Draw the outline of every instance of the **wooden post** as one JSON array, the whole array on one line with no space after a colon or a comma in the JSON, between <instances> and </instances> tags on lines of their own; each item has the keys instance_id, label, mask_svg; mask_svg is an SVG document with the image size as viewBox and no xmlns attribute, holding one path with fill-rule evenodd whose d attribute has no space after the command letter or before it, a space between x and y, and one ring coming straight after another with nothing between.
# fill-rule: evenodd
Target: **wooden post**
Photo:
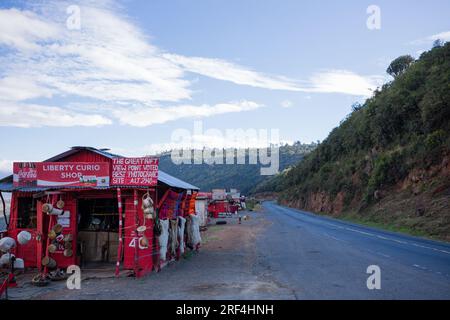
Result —
<instances>
[{"instance_id":1,"label":"wooden post","mask_svg":"<svg viewBox=\"0 0 450 320\"><path fill-rule=\"evenodd\" d=\"M139 236L138 231L137 229L139 224L138 209L138 193L137 189L133 189L133 202L135 214L135 233L134 240L135 246L134 265L134 269L135 277L139 277L139 244Z\"/></svg>"},{"instance_id":2,"label":"wooden post","mask_svg":"<svg viewBox=\"0 0 450 320\"><path fill-rule=\"evenodd\" d=\"M153 233L153 248L152 253L155 254L156 260L154 259L154 264L158 266L153 268L157 270L155 271L159 272L161 269L161 264L159 250L159 237L156 236L154 232ZM155 198L154 202L155 206L154 210L155 210L156 219L154 219L153 224L158 223L159 223L159 205L158 190L158 186L155 186ZM155 248L156 250L156 255L155 252Z\"/></svg>"},{"instance_id":3,"label":"wooden post","mask_svg":"<svg viewBox=\"0 0 450 320\"><path fill-rule=\"evenodd\" d=\"M116 265L115 276L118 277L120 272L120 263L122 254L123 246L123 241L122 237L123 229L123 211L122 207L121 190L120 188L117 188L117 199L118 203L119 221L119 240L118 249L117 260Z\"/></svg>"},{"instance_id":4,"label":"wooden post","mask_svg":"<svg viewBox=\"0 0 450 320\"><path fill-rule=\"evenodd\" d=\"M0 190L0 196L3 208L2 210L4 219L5 220L5 224L8 230L9 230L9 222L6 215L6 206L4 198L2 193Z\"/></svg>"},{"instance_id":5,"label":"wooden post","mask_svg":"<svg viewBox=\"0 0 450 320\"><path fill-rule=\"evenodd\" d=\"M48 257L49 257L49 245L51 244L51 240L48 235L52 230L55 224L56 226L57 222L57 217L53 215L48 215L47 213L47 215L49 219L47 234L46 246L45 251L45 256ZM52 204L56 202L56 196L52 195L50 199ZM43 271L44 275L47 275L49 271L47 266L45 266Z\"/></svg>"}]
</instances>

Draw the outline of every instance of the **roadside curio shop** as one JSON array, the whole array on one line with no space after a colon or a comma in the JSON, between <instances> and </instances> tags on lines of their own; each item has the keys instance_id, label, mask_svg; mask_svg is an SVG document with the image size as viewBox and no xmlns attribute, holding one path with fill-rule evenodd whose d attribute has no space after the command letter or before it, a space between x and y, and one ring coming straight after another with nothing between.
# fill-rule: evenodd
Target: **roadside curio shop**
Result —
<instances>
[{"instance_id":1,"label":"roadside curio shop","mask_svg":"<svg viewBox=\"0 0 450 320\"><path fill-rule=\"evenodd\" d=\"M158 159L153 157L127 158L110 153L107 149L97 149L90 147L74 147L43 162L14 163L13 175L0 180L0 192L11 192L10 218L7 222L7 231L0 236L19 239L24 230L31 235L31 240L22 245L20 241L10 250L15 257L23 259L25 267L34 267L39 269L38 276L44 278L54 270L63 270L72 264L82 267L93 265L109 266L118 277L120 270L130 270L137 278L154 270L159 271L169 260L177 260L188 250L198 250L200 243L199 218L195 213L195 204L198 188L158 169Z\"/></svg>"}]
</instances>

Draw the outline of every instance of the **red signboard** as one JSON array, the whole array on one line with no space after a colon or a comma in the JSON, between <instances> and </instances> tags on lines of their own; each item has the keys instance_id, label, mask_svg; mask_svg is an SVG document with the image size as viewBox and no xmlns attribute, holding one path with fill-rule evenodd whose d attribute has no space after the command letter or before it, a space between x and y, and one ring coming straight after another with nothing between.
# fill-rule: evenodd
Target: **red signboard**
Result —
<instances>
[{"instance_id":1,"label":"red signboard","mask_svg":"<svg viewBox=\"0 0 450 320\"><path fill-rule=\"evenodd\" d=\"M143 157L141 158L114 158L112 164L111 185L136 186L153 186L157 185L159 159L152 157Z\"/></svg>"},{"instance_id":2,"label":"red signboard","mask_svg":"<svg viewBox=\"0 0 450 320\"><path fill-rule=\"evenodd\" d=\"M13 162L13 187L27 187L36 186L37 175L36 168L36 162Z\"/></svg>"},{"instance_id":3,"label":"red signboard","mask_svg":"<svg viewBox=\"0 0 450 320\"><path fill-rule=\"evenodd\" d=\"M110 179L109 174L109 164L106 162L41 162L36 163L37 175L37 185L43 187L67 186L70 187L74 186L83 187L108 187Z\"/></svg>"}]
</instances>

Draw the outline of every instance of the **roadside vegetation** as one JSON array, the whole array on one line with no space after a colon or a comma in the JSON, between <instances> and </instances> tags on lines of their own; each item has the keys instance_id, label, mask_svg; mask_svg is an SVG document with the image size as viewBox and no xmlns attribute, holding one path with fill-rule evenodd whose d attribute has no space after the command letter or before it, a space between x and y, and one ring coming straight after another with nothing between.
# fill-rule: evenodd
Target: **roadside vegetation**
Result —
<instances>
[{"instance_id":1,"label":"roadside vegetation","mask_svg":"<svg viewBox=\"0 0 450 320\"><path fill-rule=\"evenodd\" d=\"M329 135L317 148L296 165L258 186L257 192L276 191L279 195L279 201L284 204L317 212L321 212L353 220L369 222L417 234L450 240L450 175L449 171L450 149L450 43L436 45L432 50L422 54L417 61L409 56L403 56L393 61L387 71L394 79L375 92L364 104L354 104L351 113Z\"/></svg>"},{"instance_id":2,"label":"roadside vegetation","mask_svg":"<svg viewBox=\"0 0 450 320\"><path fill-rule=\"evenodd\" d=\"M250 199L246 199L246 210L251 211L260 211L262 207L261 208L261 204L260 200L258 200L254 198L248 198Z\"/></svg>"}]
</instances>

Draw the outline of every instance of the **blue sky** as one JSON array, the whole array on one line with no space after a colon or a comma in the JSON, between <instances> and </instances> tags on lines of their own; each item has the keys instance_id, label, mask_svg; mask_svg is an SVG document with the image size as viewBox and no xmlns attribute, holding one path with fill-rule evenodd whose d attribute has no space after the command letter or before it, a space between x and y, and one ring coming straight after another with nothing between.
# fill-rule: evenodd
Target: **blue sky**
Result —
<instances>
[{"instance_id":1,"label":"blue sky","mask_svg":"<svg viewBox=\"0 0 450 320\"><path fill-rule=\"evenodd\" d=\"M450 40L450 1L445 1L165 1L1 1L0 6L0 133L1 137L0 172L7 172L13 160L41 160L75 145L106 147L126 155L144 155L165 147L175 129L182 128L193 130L194 121L202 120L205 129L279 129L281 140L309 142L323 139L350 111L352 103L365 100L373 89L389 79L385 72L390 61L401 54L410 54L416 57L424 50L429 50L435 37ZM380 30L368 30L366 23L369 15L366 11L369 4L380 7L381 26ZM71 4L79 7L80 27L68 29L67 19L74 16L66 11ZM206 136L202 141L213 143L217 141Z\"/></svg>"}]
</instances>

